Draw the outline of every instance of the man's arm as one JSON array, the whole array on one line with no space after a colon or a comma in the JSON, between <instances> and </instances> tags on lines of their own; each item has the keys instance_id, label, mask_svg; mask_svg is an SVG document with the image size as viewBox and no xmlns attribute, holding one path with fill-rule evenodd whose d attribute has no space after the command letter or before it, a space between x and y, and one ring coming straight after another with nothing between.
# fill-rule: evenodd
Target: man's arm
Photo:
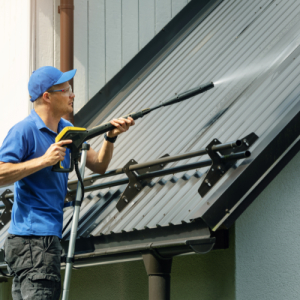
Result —
<instances>
[{"instance_id":1,"label":"man's arm","mask_svg":"<svg viewBox=\"0 0 300 300\"><path fill-rule=\"evenodd\" d=\"M101 148L98 153L92 148L87 152L86 166L95 173L104 174L107 169L110 162L113 154L114 144L104 140L103 144ZM121 118L112 120L111 124L115 126L116 128L108 132L107 136L112 138L128 130L131 125L132 127L135 123L133 119L129 117L128 119Z\"/></svg>"},{"instance_id":2,"label":"man's arm","mask_svg":"<svg viewBox=\"0 0 300 300\"><path fill-rule=\"evenodd\" d=\"M11 184L28 176L46 167L54 165L59 161L63 161L66 154L66 149L63 145L72 143L72 140L65 140L51 145L43 156L25 162L17 163L8 163L0 162L0 186L4 185Z\"/></svg>"}]
</instances>

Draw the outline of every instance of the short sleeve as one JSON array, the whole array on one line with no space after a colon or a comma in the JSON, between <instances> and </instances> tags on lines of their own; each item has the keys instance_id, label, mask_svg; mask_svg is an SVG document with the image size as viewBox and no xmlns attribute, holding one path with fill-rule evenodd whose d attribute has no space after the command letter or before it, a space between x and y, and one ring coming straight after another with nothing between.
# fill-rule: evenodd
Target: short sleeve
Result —
<instances>
[{"instance_id":1,"label":"short sleeve","mask_svg":"<svg viewBox=\"0 0 300 300\"><path fill-rule=\"evenodd\" d=\"M28 138L28 134L24 128L21 124L16 124L15 126L11 128L3 142L3 143L0 149L0 160L1 162L10 163L16 163L24 161L28 154L28 145L30 144L30 140Z\"/></svg>"}]
</instances>

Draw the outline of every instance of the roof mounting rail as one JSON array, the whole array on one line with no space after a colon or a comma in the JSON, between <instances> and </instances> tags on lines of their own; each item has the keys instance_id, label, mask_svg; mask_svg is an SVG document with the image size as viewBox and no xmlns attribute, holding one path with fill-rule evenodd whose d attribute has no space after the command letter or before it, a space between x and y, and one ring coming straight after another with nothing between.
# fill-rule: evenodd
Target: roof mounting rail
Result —
<instances>
[{"instance_id":1,"label":"roof mounting rail","mask_svg":"<svg viewBox=\"0 0 300 300\"><path fill-rule=\"evenodd\" d=\"M153 178L202 167L211 166L206 178L200 187L199 192L201 196L206 194L213 185L235 164L236 160L251 156L250 151L245 151L259 138L253 133L240 140L223 144L219 140L215 139L204 149L199 150L199 151L171 157L168 155L155 161L147 162L149 163L138 164L133 159L128 162L122 170L123 173L126 173L129 179L122 183L129 183L119 200L116 206L119 211L121 211L136 197L145 185L145 179L149 183L150 179ZM163 168L166 163L176 161L207 154L213 159L176 167L164 170L158 170ZM133 172L139 170L140 170L139 175L137 175ZM221 157L217 152L222 153Z\"/></svg>"},{"instance_id":2,"label":"roof mounting rail","mask_svg":"<svg viewBox=\"0 0 300 300\"><path fill-rule=\"evenodd\" d=\"M216 183L235 163L238 159L242 159L251 156L251 152L246 150L259 138L254 132L242 139L222 144L219 140L215 139L204 149L171 157L167 154L160 158L152 161L138 164L133 158L122 168L109 171L102 175L93 175L84 179L85 185L84 192L89 192L110 187L119 186L125 184L129 184L121 196L116 206L119 211L123 210L140 192L150 181L153 178L182 172L203 167L210 167L205 179L199 189L199 193L203 197ZM7 189L0 197L5 205L5 209L0 218L0 230L10 220L12 204L9 199L13 199L14 195L11 190ZM164 166L168 163L182 160L207 154L213 159L204 160L163 170ZM118 175L126 173L128 178L121 179L89 186L92 183L96 180ZM71 200L74 196L77 189L69 189L67 196ZM66 206L75 205L73 200L64 204ZM72 187L78 182L73 180L68 183Z\"/></svg>"},{"instance_id":3,"label":"roof mounting rail","mask_svg":"<svg viewBox=\"0 0 300 300\"><path fill-rule=\"evenodd\" d=\"M89 182L126 173L131 179L131 184L129 178L125 178L108 182L106 182L85 187L84 191L89 192L110 187L119 186L125 184L130 184L127 190L131 189L131 186L136 184L138 188L135 187L135 192L131 193L127 192L121 196L116 206L119 211L123 210L139 193L145 185L144 182L156 177L161 177L167 175L178 173L194 169L211 166L214 162L210 159L205 160L162 170L162 169L166 163L178 161L194 157L208 154L207 147L205 149L201 149L197 151L174 156L166 156L159 159L144 163L136 164L135 160L131 159L129 163L123 168L107 171L104 175L99 174L90 176L83 180ZM236 139L236 141L223 144L210 145L209 151L227 153L222 150L229 149L228 153L232 152L232 149L238 148L242 145L242 141ZM227 164L228 161L232 160L234 161L231 166L236 162L236 160L245 158L251 155L250 151L245 151L243 152L235 152L231 154L219 157L221 161ZM76 192L76 188L68 191L68 197L72 198ZM139 173L137 171L143 169L147 171L139 174L134 174L133 172ZM151 168L155 166L160 166L155 171ZM74 200L66 205L74 204ZM76 181L72 181L71 183L73 186ZM120 201L124 203L120 205Z\"/></svg>"}]
</instances>

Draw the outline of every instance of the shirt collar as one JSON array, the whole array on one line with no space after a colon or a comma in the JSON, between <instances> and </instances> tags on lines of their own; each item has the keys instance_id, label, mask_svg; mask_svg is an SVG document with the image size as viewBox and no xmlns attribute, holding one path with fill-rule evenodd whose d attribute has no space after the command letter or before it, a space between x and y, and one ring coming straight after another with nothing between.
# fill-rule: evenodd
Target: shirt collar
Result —
<instances>
[{"instance_id":1,"label":"shirt collar","mask_svg":"<svg viewBox=\"0 0 300 300\"><path fill-rule=\"evenodd\" d=\"M45 129L52 133L56 134L57 136L57 133L53 131L46 126L44 122L41 118L35 111L33 108L31 111L31 117L34 121L36 125L39 130ZM62 120L60 120L58 126L58 132L60 132L62 128Z\"/></svg>"}]
</instances>

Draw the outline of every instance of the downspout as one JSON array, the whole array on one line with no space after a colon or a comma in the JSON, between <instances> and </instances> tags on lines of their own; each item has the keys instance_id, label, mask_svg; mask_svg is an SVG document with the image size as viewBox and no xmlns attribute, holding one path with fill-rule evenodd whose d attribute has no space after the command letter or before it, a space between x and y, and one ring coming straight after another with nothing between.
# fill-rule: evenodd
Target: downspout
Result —
<instances>
[{"instance_id":1,"label":"downspout","mask_svg":"<svg viewBox=\"0 0 300 300\"><path fill-rule=\"evenodd\" d=\"M156 251L148 254L143 255L144 264L148 275L149 287L149 300L170 300L170 277L172 262L172 258L164 258L160 256Z\"/></svg>"},{"instance_id":2,"label":"downspout","mask_svg":"<svg viewBox=\"0 0 300 300\"><path fill-rule=\"evenodd\" d=\"M189 240L184 243L191 248L189 250L179 247L176 249L172 247L168 249L163 247L153 248L148 251L142 255L145 267L148 277L148 289L149 300L171 300L171 273L172 261L173 257L178 255L187 253L191 250L192 251L199 254L203 254L209 252L214 247L216 239L215 237L206 238L197 240Z\"/></svg>"},{"instance_id":3,"label":"downspout","mask_svg":"<svg viewBox=\"0 0 300 300\"><path fill-rule=\"evenodd\" d=\"M60 12L60 68L62 72L65 72L73 69L74 65L73 60L74 62L74 0L61 0L58 9L59 14ZM68 114L62 117L68 120L74 125L74 112ZM74 90L73 78L71 81L70 79L70 84Z\"/></svg>"}]
</instances>

